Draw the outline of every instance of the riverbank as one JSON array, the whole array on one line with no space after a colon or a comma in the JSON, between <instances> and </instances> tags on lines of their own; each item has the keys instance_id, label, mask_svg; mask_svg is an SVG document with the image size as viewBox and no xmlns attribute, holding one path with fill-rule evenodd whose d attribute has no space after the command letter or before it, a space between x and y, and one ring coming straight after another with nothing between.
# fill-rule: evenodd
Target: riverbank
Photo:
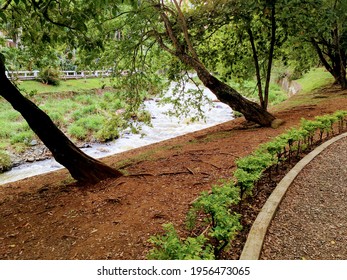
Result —
<instances>
[{"instance_id":1,"label":"riverbank","mask_svg":"<svg viewBox=\"0 0 347 280\"><path fill-rule=\"evenodd\" d=\"M151 246L147 241L150 236L162 232L162 224L172 222L182 237L186 234L185 219L190 203L204 190L208 190L221 179L230 177L235 165L235 160L250 153L260 144L268 141L289 128L297 125L302 117L311 119L315 116L347 109L347 92L334 88L327 88L310 94L294 96L280 105L271 109L274 114L285 121L284 125L277 129L252 127L246 126L242 118L172 139L104 158L104 162L123 171L127 176L114 180L107 180L93 186L85 186L76 184L65 170L58 171L3 185L0 191L0 230L1 234L0 259L144 259ZM241 233L233 243L231 251L223 257L229 259L237 259L241 251L245 236ZM263 191L253 200L254 210L259 210L267 192ZM252 214L244 223L244 230L249 229L256 214Z\"/></svg>"}]
</instances>

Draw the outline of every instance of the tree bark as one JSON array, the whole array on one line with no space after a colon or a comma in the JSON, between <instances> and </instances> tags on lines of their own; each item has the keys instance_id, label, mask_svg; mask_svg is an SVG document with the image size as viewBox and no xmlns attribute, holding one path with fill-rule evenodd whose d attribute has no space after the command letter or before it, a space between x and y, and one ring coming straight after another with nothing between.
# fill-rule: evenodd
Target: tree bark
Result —
<instances>
[{"instance_id":1,"label":"tree bark","mask_svg":"<svg viewBox=\"0 0 347 280\"><path fill-rule=\"evenodd\" d=\"M262 108L266 109L266 107L264 103L263 92L262 87L261 74L260 70L258 54L257 53L257 49L255 45L254 37L251 28L248 28L247 31L248 32L251 45L252 49L253 57L256 73L257 85L258 89L258 93L260 105Z\"/></svg>"},{"instance_id":2,"label":"tree bark","mask_svg":"<svg viewBox=\"0 0 347 280\"><path fill-rule=\"evenodd\" d=\"M276 118L271 114L256 103L249 100L245 98L239 93L234 89L228 85L224 83L209 73L209 72L201 62L196 60L190 56L184 53L177 53L177 57L181 59L182 62L194 68L199 78L206 87L210 89L212 93L214 93L219 100L220 101L228 105L235 111L242 113L246 119L246 120L254 122L262 126L267 127L272 126L273 122Z\"/></svg>"},{"instance_id":3,"label":"tree bark","mask_svg":"<svg viewBox=\"0 0 347 280\"><path fill-rule=\"evenodd\" d=\"M275 2L272 2L271 13L271 38L269 54L268 59L268 63L266 76L266 80L264 92L264 104L263 108L266 109L268 105L269 90L271 73L275 46L276 42L276 17L275 12L276 14Z\"/></svg>"},{"instance_id":4,"label":"tree bark","mask_svg":"<svg viewBox=\"0 0 347 280\"><path fill-rule=\"evenodd\" d=\"M346 89L347 87L346 68L346 60L344 59L344 55L342 49L338 46L340 45L335 46L331 45L325 45L328 50L328 52L327 56L330 60L331 63L329 63L317 41L313 38L311 38L311 42L317 53L321 62L328 72L333 76L335 80L334 84L340 85L342 89ZM335 51L336 47L338 50L338 52Z\"/></svg>"},{"instance_id":5,"label":"tree bark","mask_svg":"<svg viewBox=\"0 0 347 280\"><path fill-rule=\"evenodd\" d=\"M0 95L10 103L14 109L18 111L28 123L30 127L36 134L51 152L56 161L58 162L68 169L73 178L80 182L89 183L96 183L104 179L112 177L118 177L122 176L122 173L85 154L68 139L62 131L60 131L47 114L40 109L32 102L23 96L19 91L8 79L5 74L5 67L1 58L0 60Z\"/></svg>"}]
</instances>

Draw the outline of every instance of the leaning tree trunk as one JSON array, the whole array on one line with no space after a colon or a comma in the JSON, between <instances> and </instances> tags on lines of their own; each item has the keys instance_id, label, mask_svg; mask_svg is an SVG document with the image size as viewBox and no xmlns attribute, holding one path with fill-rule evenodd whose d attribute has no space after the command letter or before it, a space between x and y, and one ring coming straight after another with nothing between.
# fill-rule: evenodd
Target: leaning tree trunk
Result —
<instances>
[{"instance_id":1,"label":"leaning tree trunk","mask_svg":"<svg viewBox=\"0 0 347 280\"><path fill-rule=\"evenodd\" d=\"M228 105L235 111L237 111L243 114L246 120L254 122L262 126L266 127L273 126L274 124L275 117L266 110L260 106L256 103L249 100L245 98L239 93L234 89L216 78L210 74L206 75L206 73L199 73L198 71L198 76L205 86L211 90L216 96L220 101Z\"/></svg>"},{"instance_id":2,"label":"leaning tree trunk","mask_svg":"<svg viewBox=\"0 0 347 280\"><path fill-rule=\"evenodd\" d=\"M228 85L224 83L209 73L209 72L201 62L184 53L176 54L181 60L184 63L194 68L199 78L205 86L211 90L216 96L220 101L228 105L235 111L237 111L243 114L246 120L254 122L262 126L267 127L271 126L275 127L283 121L275 122L276 118L265 109L256 103L251 101L244 97L234 89Z\"/></svg>"},{"instance_id":3,"label":"leaning tree trunk","mask_svg":"<svg viewBox=\"0 0 347 280\"><path fill-rule=\"evenodd\" d=\"M57 127L52 121L47 114L40 109L32 102L23 96L19 91L8 79L5 74L5 68L3 63L0 58L0 95L8 101L12 106L16 110L22 115L32 129L51 152L56 161L58 162L68 169L73 178L81 182L96 183L104 179L112 177L118 177L122 176L122 173L85 154L70 141Z\"/></svg>"},{"instance_id":4,"label":"leaning tree trunk","mask_svg":"<svg viewBox=\"0 0 347 280\"><path fill-rule=\"evenodd\" d=\"M259 105L245 98L238 92L209 73L209 72L204 65L199 59L194 47L191 41L186 20L177 0L173 0L177 11L178 24L184 36L184 42L183 44L177 35L177 29L173 26L177 23L172 23L165 11L170 11L170 16L172 11L163 4L157 3L154 0L152 3L154 8L158 11L166 29L166 34L164 35L156 31L151 31L153 32L157 42L162 49L177 57L184 64L193 68L204 85L212 91L220 101L230 106L234 110L243 114L246 120L254 122L262 126L267 126L278 127L283 121L276 121L276 118ZM162 36L166 36L171 42L173 47L171 48L165 44Z\"/></svg>"}]
</instances>

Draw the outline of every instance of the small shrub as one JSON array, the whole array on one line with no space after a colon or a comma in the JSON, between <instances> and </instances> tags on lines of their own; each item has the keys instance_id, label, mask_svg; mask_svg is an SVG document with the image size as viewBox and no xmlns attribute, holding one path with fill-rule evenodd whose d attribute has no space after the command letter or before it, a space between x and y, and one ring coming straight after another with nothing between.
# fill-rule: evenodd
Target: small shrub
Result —
<instances>
[{"instance_id":1,"label":"small shrub","mask_svg":"<svg viewBox=\"0 0 347 280\"><path fill-rule=\"evenodd\" d=\"M163 225L163 227L166 232L163 236L153 236L148 240L156 247L150 251L147 256L148 259L157 260L210 260L214 259L213 251L211 245L206 245L207 239L202 235L195 237L189 237L184 240L180 239L172 223Z\"/></svg>"},{"instance_id":2,"label":"small shrub","mask_svg":"<svg viewBox=\"0 0 347 280\"><path fill-rule=\"evenodd\" d=\"M346 123L346 120L345 119L347 115L347 111L345 111L339 110L334 113L334 115L338 120L338 125L339 133L341 133L344 127L344 123Z\"/></svg>"},{"instance_id":3,"label":"small shrub","mask_svg":"<svg viewBox=\"0 0 347 280\"><path fill-rule=\"evenodd\" d=\"M122 116L114 114L109 120L108 119L101 129L97 132L96 136L99 141L109 141L118 138L120 135L120 131L125 127L126 123L122 117Z\"/></svg>"},{"instance_id":4,"label":"small shrub","mask_svg":"<svg viewBox=\"0 0 347 280\"><path fill-rule=\"evenodd\" d=\"M6 152L0 151L0 173L10 170L12 165L11 166L11 161L10 157Z\"/></svg>"},{"instance_id":5,"label":"small shrub","mask_svg":"<svg viewBox=\"0 0 347 280\"><path fill-rule=\"evenodd\" d=\"M237 185L240 189L241 193L240 195L242 200L243 199L245 195L251 195L256 181L258 181L261 177L261 171L256 171L250 172L241 168L237 168L233 174L236 180L236 187Z\"/></svg>"},{"instance_id":6,"label":"small shrub","mask_svg":"<svg viewBox=\"0 0 347 280\"><path fill-rule=\"evenodd\" d=\"M40 79L43 83L55 86L58 86L60 83L60 74L59 70L56 69L51 67L48 67L39 72L39 77Z\"/></svg>"},{"instance_id":7,"label":"small shrub","mask_svg":"<svg viewBox=\"0 0 347 280\"><path fill-rule=\"evenodd\" d=\"M237 205L240 201L240 192L238 188L234 186L232 182L224 182L223 186L214 186L211 193L203 192L197 200L193 204L188 214L188 226L191 229L196 226L198 214L202 214L206 216L206 218L203 222L205 226L210 225L211 227L208 233L210 237L215 239L217 244L214 248L214 253L217 257L225 247L233 240L236 235L242 228L240 221L240 215L236 213L231 213L230 208L233 205Z\"/></svg>"}]
</instances>

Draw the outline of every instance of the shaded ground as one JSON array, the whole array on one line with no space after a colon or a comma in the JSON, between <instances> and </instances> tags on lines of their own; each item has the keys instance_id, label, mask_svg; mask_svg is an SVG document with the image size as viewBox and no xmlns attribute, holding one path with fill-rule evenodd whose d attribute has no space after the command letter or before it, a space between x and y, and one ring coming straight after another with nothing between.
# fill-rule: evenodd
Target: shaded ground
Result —
<instances>
[{"instance_id":1,"label":"shaded ground","mask_svg":"<svg viewBox=\"0 0 347 280\"><path fill-rule=\"evenodd\" d=\"M151 235L162 232L162 224L172 222L182 235L187 234L184 225L189 203L197 197L202 190L208 190L222 178L230 178L235 159L249 154L261 143L268 141L288 128L297 125L302 117L308 118L334 112L339 109L347 109L347 91L343 92L333 88L329 88L311 95L295 96L271 111L277 116L287 122L278 129L249 127L245 127L243 118L232 121L201 131L106 158L105 162L124 171L127 176L114 180L107 180L93 186L76 185L66 171L59 171L4 185L0 188L0 259L145 259L147 252L151 247L147 240ZM254 210L245 221L244 227L247 232L257 211L266 197L261 193L254 200ZM234 243L232 251L223 257L227 258L238 258L245 236L243 232Z\"/></svg>"}]
</instances>

